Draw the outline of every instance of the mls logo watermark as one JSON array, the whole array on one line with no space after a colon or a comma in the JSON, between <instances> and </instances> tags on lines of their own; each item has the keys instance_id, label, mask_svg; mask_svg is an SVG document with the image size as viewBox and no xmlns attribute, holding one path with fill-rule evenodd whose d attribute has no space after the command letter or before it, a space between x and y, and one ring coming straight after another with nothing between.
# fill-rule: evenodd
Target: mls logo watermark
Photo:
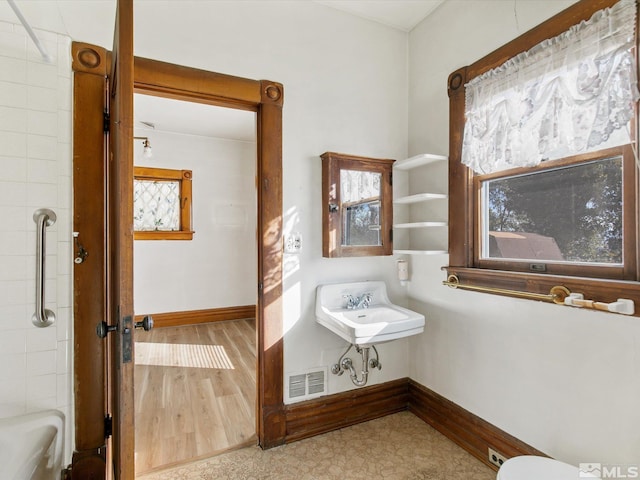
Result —
<instances>
[{"instance_id":1,"label":"mls logo watermark","mask_svg":"<svg viewBox=\"0 0 640 480\"><path fill-rule=\"evenodd\" d=\"M614 480L623 479L629 479L640 478L640 468L636 465L607 464L597 463L579 463L579 478L601 479L599 480L610 479Z\"/></svg>"}]
</instances>

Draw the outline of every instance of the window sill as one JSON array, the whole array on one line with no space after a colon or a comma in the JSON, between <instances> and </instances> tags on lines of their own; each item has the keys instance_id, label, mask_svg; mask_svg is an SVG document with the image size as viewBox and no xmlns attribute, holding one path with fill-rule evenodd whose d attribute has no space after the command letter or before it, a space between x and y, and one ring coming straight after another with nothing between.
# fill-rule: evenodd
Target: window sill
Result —
<instances>
[{"instance_id":1,"label":"window sill","mask_svg":"<svg viewBox=\"0 0 640 480\"><path fill-rule=\"evenodd\" d=\"M194 231L134 231L134 240L192 240L193 238Z\"/></svg>"},{"instance_id":2,"label":"window sill","mask_svg":"<svg viewBox=\"0 0 640 480\"><path fill-rule=\"evenodd\" d=\"M442 268L450 275L457 275L462 289L464 285L483 288L509 290L514 291L513 295L503 292L482 292L517 298L523 298L515 292L531 293L547 295L554 286L563 286L573 293L582 293L586 299L607 303L616 302L620 297L632 300L637 307L634 316L640 316L640 282L618 280L600 279L544 274L512 272L475 268L457 267L447 266Z\"/></svg>"}]
</instances>

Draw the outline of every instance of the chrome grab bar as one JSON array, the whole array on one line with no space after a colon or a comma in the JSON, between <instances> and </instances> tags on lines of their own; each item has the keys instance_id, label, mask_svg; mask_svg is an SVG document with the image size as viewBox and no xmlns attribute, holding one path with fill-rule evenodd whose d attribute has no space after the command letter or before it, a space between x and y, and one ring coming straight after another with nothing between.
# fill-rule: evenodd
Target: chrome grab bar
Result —
<instances>
[{"instance_id":1,"label":"chrome grab bar","mask_svg":"<svg viewBox=\"0 0 640 480\"><path fill-rule=\"evenodd\" d=\"M32 317L32 323L38 327L45 327L49 326L55 322L55 312L44 308L45 300L45 285L46 277L45 272L46 250L46 227L54 224L57 218L54 212L49 209L37 209L33 215L33 219L37 226L36 237L36 289L35 293L36 297L35 301L36 307L34 315Z\"/></svg>"}]
</instances>

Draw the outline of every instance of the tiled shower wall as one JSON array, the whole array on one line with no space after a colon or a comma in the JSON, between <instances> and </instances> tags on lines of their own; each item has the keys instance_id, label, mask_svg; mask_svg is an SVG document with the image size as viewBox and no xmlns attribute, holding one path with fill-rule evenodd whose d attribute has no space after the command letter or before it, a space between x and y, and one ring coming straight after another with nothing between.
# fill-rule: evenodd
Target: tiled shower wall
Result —
<instances>
[{"instance_id":1,"label":"tiled shower wall","mask_svg":"<svg viewBox=\"0 0 640 480\"><path fill-rule=\"evenodd\" d=\"M0 21L0 418L54 407L63 412L66 418L66 453L68 458L73 424L72 411L72 327L71 160L71 108L72 84L69 37L48 32L36 31L51 58L52 62L45 62L22 26ZM56 324L46 328L37 328L30 322L35 308L35 224L32 217L35 209L47 207L57 214L57 222L47 229L46 254L46 290L45 307L56 312Z\"/></svg>"}]
</instances>

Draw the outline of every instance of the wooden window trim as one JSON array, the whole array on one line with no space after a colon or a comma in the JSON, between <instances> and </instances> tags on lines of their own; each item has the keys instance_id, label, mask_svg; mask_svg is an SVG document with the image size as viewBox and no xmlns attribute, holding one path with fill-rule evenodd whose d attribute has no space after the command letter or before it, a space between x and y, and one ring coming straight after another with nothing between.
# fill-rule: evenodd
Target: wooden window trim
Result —
<instances>
[{"instance_id":1,"label":"wooden window trim","mask_svg":"<svg viewBox=\"0 0 640 480\"><path fill-rule=\"evenodd\" d=\"M618 0L581 0L548 20L474 63L456 70L449 76L448 91L450 103L449 187L449 266L444 267L448 275L457 275L460 284L474 286L547 294L554 285L564 285L572 291L583 293L588 298L603 302L612 302L620 298L631 298L640 308L640 274L637 260L632 261L623 272L615 273L616 279L596 277L582 276L592 272L567 272L560 274L497 270L494 262L478 261L478 220L476 216L476 196L478 176L461 163L461 155L465 116L465 84L475 77L500 65L510 58L531 48L542 41L560 34L581 21L587 20L597 11L614 5ZM624 176L632 174L633 178L624 178L622 184L634 186L623 191L625 207L634 220L625 232L625 251L632 251L635 258L639 258L637 224L639 188L637 168L625 168ZM625 167L629 161L625 155ZM632 122L634 131L636 121ZM637 310L635 316L640 316Z\"/></svg>"},{"instance_id":2,"label":"wooden window trim","mask_svg":"<svg viewBox=\"0 0 640 480\"><path fill-rule=\"evenodd\" d=\"M192 240L194 232L192 222L192 170L186 170L166 169L160 168L134 166L134 179L153 181L163 181L176 180L180 182L180 200L181 204L180 215L180 231L134 231L134 240Z\"/></svg>"}]
</instances>

